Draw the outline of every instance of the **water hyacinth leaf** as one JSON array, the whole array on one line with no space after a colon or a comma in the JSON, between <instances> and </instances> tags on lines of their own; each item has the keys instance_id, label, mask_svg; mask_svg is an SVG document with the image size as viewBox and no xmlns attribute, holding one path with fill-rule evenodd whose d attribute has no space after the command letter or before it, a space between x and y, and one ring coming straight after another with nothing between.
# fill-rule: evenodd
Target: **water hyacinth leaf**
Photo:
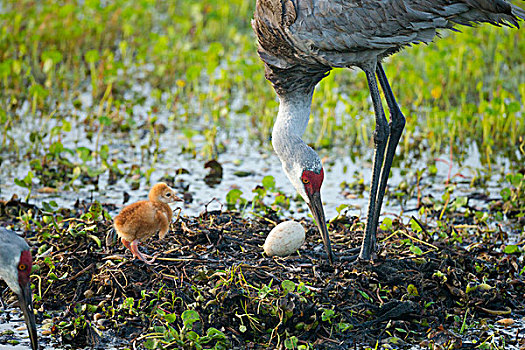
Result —
<instances>
[{"instance_id":1,"label":"water hyacinth leaf","mask_svg":"<svg viewBox=\"0 0 525 350\"><path fill-rule=\"evenodd\" d=\"M271 190L275 189L276 182L274 177L270 175L268 175L264 177L262 181L262 184L265 189L270 191Z\"/></svg>"},{"instance_id":2,"label":"water hyacinth leaf","mask_svg":"<svg viewBox=\"0 0 525 350\"><path fill-rule=\"evenodd\" d=\"M419 296L419 294L417 288L414 284L409 284L407 287L407 293L412 296Z\"/></svg>"},{"instance_id":3,"label":"water hyacinth leaf","mask_svg":"<svg viewBox=\"0 0 525 350\"><path fill-rule=\"evenodd\" d=\"M186 310L182 313L181 317L183 321L184 325L184 327L188 329L192 327L194 323L200 320L200 316L199 315L196 311L192 310Z\"/></svg>"},{"instance_id":4,"label":"water hyacinth leaf","mask_svg":"<svg viewBox=\"0 0 525 350\"><path fill-rule=\"evenodd\" d=\"M423 253L423 251L418 246L412 245L411 245L409 249L413 253L417 256L421 256Z\"/></svg>"},{"instance_id":5,"label":"water hyacinth leaf","mask_svg":"<svg viewBox=\"0 0 525 350\"><path fill-rule=\"evenodd\" d=\"M235 205L241 198L241 196L243 193L241 190L237 189L232 189L227 193L226 198L227 204L231 205Z\"/></svg>"},{"instance_id":6,"label":"water hyacinth leaf","mask_svg":"<svg viewBox=\"0 0 525 350\"><path fill-rule=\"evenodd\" d=\"M322 315L322 321L328 321L335 317L335 313L334 310L330 309L324 309Z\"/></svg>"},{"instance_id":7,"label":"water hyacinth leaf","mask_svg":"<svg viewBox=\"0 0 525 350\"><path fill-rule=\"evenodd\" d=\"M391 229L392 227L393 222L391 218L387 217L386 217L383 221L380 226L381 229L386 231Z\"/></svg>"},{"instance_id":8,"label":"water hyacinth leaf","mask_svg":"<svg viewBox=\"0 0 525 350\"><path fill-rule=\"evenodd\" d=\"M177 317L178 316L174 313L167 313L163 316L164 318L168 323L172 323L176 321Z\"/></svg>"},{"instance_id":9,"label":"water hyacinth leaf","mask_svg":"<svg viewBox=\"0 0 525 350\"><path fill-rule=\"evenodd\" d=\"M503 188L500 192L500 194L503 200L505 201L509 200L512 194L512 191L508 188Z\"/></svg>"},{"instance_id":10,"label":"water hyacinth leaf","mask_svg":"<svg viewBox=\"0 0 525 350\"><path fill-rule=\"evenodd\" d=\"M411 228L414 232L419 233L423 231L421 227L417 221L413 219L411 219L410 224Z\"/></svg>"},{"instance_id":11,"label":"water hyacinth leaf","mask_svg":"<svg viewBox=\"0 0 525 350\"><path fill-rule=\"evenodd\" d=\"M504 251L506 254L510 254L517 253L520 251L519 246L515 245L506 245L504 249Z\"/></svg>"},{"instance_id":12,"label":"water hyacinth leaf","mask_svg":"<svg viewBox=\"0 0 525 350\"><path fill-rule=\"evenodd\" d=\"M187 336L190 340L195 341L196 341L201 337L194 331L189 331L188 333L187 331Z\"/></svg>"},{"instance_id":13,"label":"water hyacinth leaf","mask_svg":"<svg viewBox=\"0 0 525 350\"><path fill-rule=\"evenodd\" d=\"M284 342L285 348L288 349L296 349L298 345L298 338L295 336L291 336L293 337L286 338Z\"/></svg>"},{"instance_id":14,"label":"water hyacinth leaf","mask_svg":"<svg viewBox=\"0 0 525 350\"><path fill-rule=\"evenodd\" d=\"M288 280L284 280L286 281L281 282L281 287L288 293L293 293L295 290L296 284L292 281Z\"/></svg>"},{"instance_id":15,"label":"water hyacinth leaf","mask_svg":"<svg viewBox=\"0 0 525 350\"><path fill-rule=\"evenodd\" d=\"M213 327L209 327L207 331L207 336L211 337L213 339L227 339L226 335L224 333L217 329Z\"/></svg>"}]
</instances>

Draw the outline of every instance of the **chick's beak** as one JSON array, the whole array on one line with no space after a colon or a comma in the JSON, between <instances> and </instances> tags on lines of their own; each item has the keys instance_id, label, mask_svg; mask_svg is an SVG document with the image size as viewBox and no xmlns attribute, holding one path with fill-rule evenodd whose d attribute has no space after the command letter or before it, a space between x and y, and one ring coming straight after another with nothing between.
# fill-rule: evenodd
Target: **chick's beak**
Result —
<instances>
[{"instance_id":1,"label":"chick's beak","mask_svg":"<svg viewBox=\"0 0 525 350\"><path fill-rule=\"evenodd\" d=\"M21 310L22 310L27 327L31 343L32 350L39 350L38 343L36 324L35 317L33 309L32 296L31 288L29 283L24 285L20 285L22 293L19 296L19 302Z\"/></svg>"},{"instance_id":2,"label":"chick's beak","mask_svg":"<svg viewBox=\"0 0 525 350\"><path fill-rule=\"evenodd\" d=\"M308 204L311 211L319 229L326 251L328 255L328 259L331 265L333 265L333 253L331 248L331 244L328 231L327 229L324 211L321 199L320 192L313 192L308 194L310 202Z\"/></svg>"}]
</instances>

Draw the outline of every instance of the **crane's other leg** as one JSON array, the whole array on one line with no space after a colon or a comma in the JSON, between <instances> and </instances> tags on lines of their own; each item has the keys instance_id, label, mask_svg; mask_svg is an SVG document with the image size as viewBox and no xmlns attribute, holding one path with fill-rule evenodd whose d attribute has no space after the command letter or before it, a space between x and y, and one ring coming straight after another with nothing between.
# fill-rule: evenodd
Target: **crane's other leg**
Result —
<instances>
[{"instance_id":1,"label":"crane's other leg","mask_svg":"<svg viewBox=\"0 0 525 350\"><path fill-rule=\"evenodd\" d=\"M406 120L399 107L393 94L382 65L378 62L376 70L376 73L385 96L390 113L391 122L390 125L390 135L387 148L383 167L381 173L381 178L375 208L373 224L377 228L383 200L395 152L405 125Z\"/></svg>"},{"instance_id":2,"label":"crane's other leg","mask_svg":"<svg viewBox=\"0 0 525 350\"><path fill-rule=\"evenodd\" d=\"M375 215L379 182L384 159L385 152L389 136L390 130L382 105L376 78L374 71L365 70L376 117L376 125L374 133L374 152L372 177L366 227L359 257L362 260L370 260L372 250L374 249L377 224L374 224L374 217Z\"/></svg>"}]
</instances>

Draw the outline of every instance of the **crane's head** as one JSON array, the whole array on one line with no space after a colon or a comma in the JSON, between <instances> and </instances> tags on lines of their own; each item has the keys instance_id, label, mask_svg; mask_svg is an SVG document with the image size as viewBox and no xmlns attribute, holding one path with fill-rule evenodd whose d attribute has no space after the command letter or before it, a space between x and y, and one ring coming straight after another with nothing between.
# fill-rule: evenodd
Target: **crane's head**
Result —
<instances>
[{"instance_id":1,"label":"crane's head","mask_svg":"<svg viewBox=\"0 0 525 350\"><path fill-rule=\"evenodd\" d=\"M31 346L33 350L38 350L38 343L35 316L33 309L30 275L32 267L32 257L26 242L14 232L5 229L0 231L0 242L2 245L0 248L0 276L10 288L19 297L19 304L24 316L31 342Z\"/></svg>"},{"instance_id":2,"label":"crane's head","mask_svg":"<svg viewBox=\"0 0 525 350\"><path fill-rule=\"evenodd\" d=\"M282 159L284 171L294 187L308 205L319 229L328 257L330 264L333 264L333 255L329 236L326 224L325 216L320 193L321 188L324 177L324 172L320 158L315 151L306 145L303 146L302 151L295 153L293 157Z\"/></svg>"},{"instance_id":3,"label":"crane's head","mask_svg":"<svg viewBox=\"0 0 525 350\"><path fill-rule=\"evenodd\" d=\"M177 196L174 190L170 188L167 184L162 182L155 184L152 188L149 193L149 200L156 202L171 203L177 201L182 201L182 199Z\"/></svg>"}]
</instances>

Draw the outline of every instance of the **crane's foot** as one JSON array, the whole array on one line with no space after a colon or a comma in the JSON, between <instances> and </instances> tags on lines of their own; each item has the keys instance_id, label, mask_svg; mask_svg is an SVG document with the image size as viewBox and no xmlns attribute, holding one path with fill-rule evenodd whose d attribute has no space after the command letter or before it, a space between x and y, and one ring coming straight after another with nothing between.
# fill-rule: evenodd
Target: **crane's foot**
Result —
<instances>
[{"instance_id":1,"label":"crane's foot","mask_svg":"<svg viewBox=\"0 0 525 350\"><path fill-rule=\"evenodd\" d=\"M140 260L149 265L150 265L157 259L154 256L151 260L147 260L144 256L138 249L139 241L137 240L132 241L131 243L126 240L122 238L122 242L126 248L128 248L136 258Z\"/></svg>"}]
</instances>

